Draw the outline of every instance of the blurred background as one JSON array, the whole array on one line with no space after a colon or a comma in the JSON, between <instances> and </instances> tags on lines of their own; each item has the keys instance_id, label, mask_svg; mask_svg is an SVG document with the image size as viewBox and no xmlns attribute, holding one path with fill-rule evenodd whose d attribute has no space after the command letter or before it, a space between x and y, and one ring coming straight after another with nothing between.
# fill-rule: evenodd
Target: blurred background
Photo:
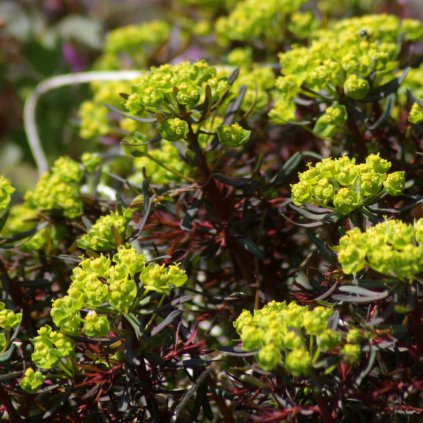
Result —
<instances>
[{"instance_id":1,"label":"blurred background","mask_svg":"<svg viewBox=\"0 0 423 423\"><path fill-rule=\"evenodd\" d=\"M184 16L193 18L195 22L210 24L220 15L229 13L236 0L61 0L0 0L0 173L10 178L21 193L32 186L37 178L37 173L27 142L23 126L23 106L25 100L37 84L49 77L65 73L91 70L101 56L105 38L109 31L130 24L137 24L155 19L163 19L172 25L172 37L178 38L178 54L184 58L205 58L213 60L209 50L216 43L212 36L206 37L202 45L187 33L191 30L185 27ZM78 120L78 108L83 100L90 97L89 85L82 85L62 88L49 92L41 98L37 108L37 125L43 145L50 160L62 154L79 155L86 145L79 135ZM402 17L423 18L423 0L352 0L340 2L336 0L315 0L326 5L332 16L384 12L392 13Z\"/></svg>"}]
</instances>

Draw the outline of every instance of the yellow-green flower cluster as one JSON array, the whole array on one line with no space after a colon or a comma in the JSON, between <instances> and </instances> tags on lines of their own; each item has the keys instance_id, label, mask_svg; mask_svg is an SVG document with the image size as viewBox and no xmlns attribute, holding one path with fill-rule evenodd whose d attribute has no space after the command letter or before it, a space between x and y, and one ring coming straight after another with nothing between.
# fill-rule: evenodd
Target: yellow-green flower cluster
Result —
<instances>
[{"instance_id":1,"label":"yellow-green flower cluster","mask_svg":"<svg viewBox=\"0 0 423 423\"><path fill-rule=\"evenodd\" d=\"M423 108L420 104L416 103L415 102L412 106L408 119L410 123L414 124L418 124L423 123Z\"/></svg>"},{"instance_id":2,"label":"yellow-green flower cluster","mask_svg":"<svg viewBox=\"0 0 423 423\"><path fill-rule=\"evenodd\" d=\"M366 97L370 89L382 85L395 76L398 68L397 58L399 54L398 41L404 32L406 40L414 41L423 35L423 26L420 21L408 20L402 21L395 16L381 14L352 18L336 22L327 29L315 32L314 39L309 47L294 46L291 50L280 55L283 76L277 84L280 89L280 95L270 116L276 121L283 122L295 119L295 109L294 98L300 94L314 98L316 92L334 97L335 100L341 100L340 93L344 93L348 97L355 100L361 100ZM370 85L370 75L372 80Z\"/></svg>"},{"instance_id":3,"label":"yellow-green flower cluster","mask_svg":"<svg viewBox=\"0 0 423 423\"><path fill-rule=\"evenodd\" d=\"M229 147L237 147L241 146L245 144L249 141L250 137L251 131L247 130L243 128L237 123L228 126L224 125L218 127L217 132L220 143Z\"/></svg>"},{"instance_id":4,"label":"yellow-green flower cluster","mask_svg":"<svg viewBox=\"0 0 423 423\"><path fill-rule=\"evenodd\" d=\"M153 20L137 25L130 25L118 28L109 32L107 36L104 49L108 53L124 53L133 55L144 54L143 49L147 48L150 46L157 46L164 43L169 39L171 28L167 22L160 20Z\"/></svg>"},{"instance_id":5,"label":"yellow-green flower cluster","mask_svg":"<svg viewBox=\"0 0 423 423\"><path fill-rule=\"evenodd\" d=\"M98 138L109 134L113 132L113 127L109 117L109 111L104 104L109 104L115 107L119 107L123 103L123 99L119 95L119 93L128 92L131 82L113 81L111 82L95 82L90 85L93 96L91 100L87 100L82 103L79 109L78 115L80 120L79 125L79 135L84 139ZM127 119L123 117L120 121Z\"/></svg>"},{"instance_id":6,"label":"yellow-green flower cluster","mask_svg":"<svg viewBox=\"0 0 423 423\"><path fill-rule=\"evenodd\" d=\"M38 335L33 339L34 351L32 354L31 358L38 368L45 369L50 369L56 366L69 360L74 353L74 342L67 336L59 332L53 330L50 326L46 325L38 330Z\"/></svg>"},{"instance_id":7,"label":"yellow-green flower cluster","mask_svg":"<svg viewBox=\"0 0 423 423\"><path fill-rule=\"evenodd\" d=\"M0 176L0 216L2 215L9 205L11 200L12 195L15 190L8 179L1 175Z\"/></svg>"},{"instance_id":8,"label":"yellow-green flower cluster","mask_svg":"<svg viewBox=\"0 0 423 423\"><path fill-rule=\"evenodd\" d=\"M44 174L38 182L34 191L30 191L25 194L25 199L30 207L32 207L43 210L54 211L58 211L68 218L74 218L80 216L83 212L83 205L80 196L80 180L82 179L83 173L78 163L67 157L60 157L54 164L50 172Z\"/></svg>"},{"instance_id":9,"label":"yellow-green flower cluster","mask_svg":"<svg viewBox=\"0 0 423 423\"><path fill-rule=\"evenodd\" d=\"M128 209L123 209L122 212L116 211L101 217L91 226L87 233L80 237L77 241L78 248L79 247L86 250L105 251L116 248L117 242L116 238L117 234L120 238L124 237L128 229L128 225L132 218L132 211Z\"/></svg>"},{"instance_id":10,"label":"yellow-green flower cluster","mask_svg":"<svg viewBox=\"0 0 423 423\"><path fill-rule=\"evenodd\" d=\"M272 301L259 310L255 310L253 314L245 309L233 324L241 338L245 350L256 352L258 364L265 370L273 370L281 365L289 374L296 376L306 376L311 372L313 365L319 360L321 353L328 352L341 345L342 339L342 332L329 328L329 322L333 312L330 308L319 306L312 310L304 306L300 306L294 302L289 303Z\"/></svg>"},{"instance_id":11,"label":"yellow-green flower cluster","mask_svg":"<svg viewBox=\"0 0 423 423\"><path fill-rule=\"evenodd\" d=\"M5 225L1 232L2 235L6 237L16 235L34 229L37 225L37 210L24 203L14 205L10 208L9 215ZM32 251L41 249L46 245L49 228L46 227L38 231L23 242L20 246L21 249L25 251Z\"/></svg>"},{"instance_id":12,"label":"yellow-green flower cluster","mask_svg":"<svg viewBox=\"0 0 423 423\"><path fill-rule=\"evenodd\" d=\"M79 135L80 133L81 138L86 139L94 138L104 136L110 132L110 127L108 121L108 117L109 113L107 108L103 104L88 100L82 103L79 110L80 126Z\"/></svg>"},{"instance_id":13,"label":"yellow-green flower cluster","mask_svg":"<svg viewBox=\"0 0 423 423\"><path fill-rule=\"evenodd\" d=\"M0 353L3 352L7 348L10 337L10 332L17 326L21 323L22 317L22 313L16 313L11 310L7 309L4 303L0 301Z\"/></svg>"},{"instance_id":14,"label":"yellow-green flower cluster","mask_svg":"<svg viewBox=\"0 0 423 423\"><path fill-rule=\"evenodd\" d=\"M135 183L141 182L142 175L141 171L144 167L150 184L160 184L158 185L181 182L182 180L182 176L189 176L190 170L184 161L180 157L178 149L171 143L161 143L160 147L148 151L149 156L143 156L135 158L134 163L135 172L129 179L130 182ZM165 168L159 164L163 164L167 167Z\"/></svg>"},{"instance_id":15,"label":"yellow-green flower cluster","mask_svg":"<svg viewBox=\"0 0 423 423\"><path fill-rule=\"evenodd\" d=\"M168 118L178 117L181 110L190 111L204 99L206 85L210 86L212 101L216 101L228 88L228 79L225 71L217 71L215 67L211 67L204 61L200 61L195 63L183 62L176 65L163 65L157 68L152 68L150 72L136 80L132 86L131 91L125 103L127 110L132 114L138 115L145 111L153 113L159 112L166 113Z\"/></svg>"},{"instance_id":16,"label":"yellow-green flower cluster","mask_svg":"<svg viewBox=\"0 0 423 423\"><path fill-rule=\"evenodd\" d=\"M338 253L338 259L345 274L355 274L367 266L376 271L387 276L411 283L416 275L423 271L423 219L419 219L412 225L396 220L388 220L369 228L363 233L357 227L349 231L340 240L339 246L335 247Z\"/></svg>"},{"instance_id":17,"label":"yellow-green flower cluster","mask_svg":"<svg viewBox=\"0 0 423 423\"><path fill-rule=\"evenodd\" d=\"M378 155L373 154L366 157L366 162L357 165L354 159L344 156L338 159L326 158L314 166L309 163L308 170L299 174L299 182L291 186L291 197L294 204L301 205L308 203L319 206L333 208L341 214L349 214L368 201L384 192L394 196L400 195L403 191L405 186L405 173L400 171L387 174L392 164Z\"/></svg>"},{"instance_id":18,"label":"yellow-green flower cluster","mask_svg":"<svg viewBox=\"0 0 423 423\"><path fill-rule=\"evenodd\" d=\"M287 16L298 11L301 6L309 0L268 0L264 1L256 0L245 0L237 3L231 13L226 17L219 18L216 24L216 30L218 38L222 44L226 44L233 41L264 41L271 38L275 43L284 39L284 32L282 29L286 24ZM299 21L298 24L294 29L298 29Z\"/></svg>"},{"instance_id":19,"label":"yellow-green flower cluster","mask_svg":"<svg viewBox=\"0 0 423 423\"><path fill-rule=\"evenodd\" d=\"M275 84L275 76L273 71L270 67L254 66L251 68L247 67L240 70L240 74L233 85L233 95L237 96L239 91L242 86L246 86L246 92L240 108L245 111L249 110L254 106L256 110L264 109L272 101L272 94Z\"/></svg>"},{"instance_id":20,"label":"yellow-green flower cluster","mask_svg":"<svg viewBox=\"0 0 423 423\"><path fill-rule=\"evenodd\" d=\"M168 294L173 288L182 286L186 284L188 280L186 273L183 269L181 269L177 263L169 266L154 264L150 264L141 272L140 278L146 291L153 291L162 294Z\"/></svg>"},{"instance_id":21,"label":"yellow-green flower cluster","mask_svg":"<svg viewBox=\"0 0 423 423\"><path fill-rule=\"evenodd\" d=\"M20 383L20 387L24 390L30 393L33 393L37 391L42 385L44 383L45 377L40 371L35 371L31 368L27 368L24 375Z\"/></svg>"}]
</instances>

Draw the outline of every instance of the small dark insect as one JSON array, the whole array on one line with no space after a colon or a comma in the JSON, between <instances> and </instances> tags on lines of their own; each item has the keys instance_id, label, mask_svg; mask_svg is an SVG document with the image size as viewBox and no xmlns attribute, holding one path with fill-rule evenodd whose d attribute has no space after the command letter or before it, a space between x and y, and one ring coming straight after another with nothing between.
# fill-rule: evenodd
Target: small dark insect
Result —
<instances>
[{"instance_id":1,"label":"small dark insect","mask_svg":"<svg viewBox=\"0 0 423 423\"><path fill-rule=\"evenodd\" d=\"M362 30L360 33L360 35L362 38L366 38L366 39L368 38L368 34L366 30Z\"/></svg>"}]
</instances>

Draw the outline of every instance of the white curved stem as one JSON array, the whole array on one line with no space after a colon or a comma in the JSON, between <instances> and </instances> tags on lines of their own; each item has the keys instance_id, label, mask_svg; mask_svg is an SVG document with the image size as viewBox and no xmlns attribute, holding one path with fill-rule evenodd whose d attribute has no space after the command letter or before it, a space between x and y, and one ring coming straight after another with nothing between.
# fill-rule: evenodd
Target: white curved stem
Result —
<instances>
[{"instance_id":1,"label":"white curved stem","mask_svg":"<svg viewBox=\"0 0 423 423\"><path fill-rule=\"evenodd\" d=\"M30 96L26 99L24 107L24 126L29 145L37 167L40 174L45 173L48 169L48 163L38 133L36 121L36 107L39 99L44 93L57 88L70 85L75 85L97 81L108 81L131 80L140 76L144 72L138 71L91 71L77 73L60 75L53 77L47 79L38 84Z\"/></svg>"}]
</instances>

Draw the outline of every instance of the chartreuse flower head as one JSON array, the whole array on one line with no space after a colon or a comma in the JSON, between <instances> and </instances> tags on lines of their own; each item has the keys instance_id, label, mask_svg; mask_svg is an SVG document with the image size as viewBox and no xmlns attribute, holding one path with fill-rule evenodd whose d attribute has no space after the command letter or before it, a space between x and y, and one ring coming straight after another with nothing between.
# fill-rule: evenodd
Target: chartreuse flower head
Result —
<instances>
[{"instance_id":1,"label":"chartreuse flower head","mask_svg":"<svg viewBox=\"0 0 423 423\"><path fill-rule=\"evenodd\" d=\"M255 310L253 314L244 310L233 324L241 338L244 349L256 352L258 364L265 370L273 370L281 366L290 374L294 376L306 376L310 374L314 364L319 360L321 353L326 353L341 345L343 336L343 332L329 328L329 322L333 313L331 309L319 306L312 310L304 306L300 306L293 302L287 305L284 301L280 303L273 301L264 306L261 310Z\"/></svg>"},{"instance_id":2,"label":"chartreuse flower head","mask_svg":"<svg viewBox=\"0 0 423 423\"><path fill-rule=\"evenodd\" d=\"M225 145L231 147L237 147L241 146L246 143L247 143L250 137L251 131L242 128L239 124L236 123L229 126L224 125L219 127L217 130L218 137L220 142Z\"/></svg>"},{"instance_id":3,"label":"chartreuse flower head","mask_svg":"<svg viewBox=\"0 0 423 423\"><path fill-rule=\"evenodd\" d=\"M16 313L11 310L6 309L4 303L0 301L0 328L8 332L15 328L15 327L19 325L22 320L22 313Z\"/></svg>"},{"instance_id":4,"label":"chartreuse flower head","mask_svg":"<svg viewBox=\"0 0 423 423\"><path fill-rule=\"evenodd\" d=\"M50 369L54 367L64 360L71 357L74 353L74 342L67 336L59 332L55 331L54 332L50 326L44 326L38 330L38 335L33 339L34 351L31 356L32 360L39 368L46 369Z\"/></svg>"},{"instance_id":5,"label":"chartreuse flower head","mask_svg":"<svg viewBox=\"0 0 423 423\"><path fill-rule=\"evenodd\" d=\"M6 350L8 346L8 342L10 338L10 332L21 323L22 317L22 313L16 313L11 310L8 310L3 302L0 302L0 353Z\"/></svg>"},{"instance_id":6,"label":"chartreuse flower head","mask_svg":"<svg viewBox=\"0 0 423 423\"><path fill-rule=\"evenodd\" d=\"M102 315L98 315L95 311L91 310L85 317L85 320L83 328L85 335L96 338L103 337L107 335L110 330L110 324L106 316Z\"/></svg>"},{"instance_id":7,"label":"chartreuse flower head","mask_svg":"<svg viewBox=\"0 0 423 423\"><path fill-rule=\"evenodd\" d=\"M45 377L40 371L35 371L31 368L27 368L25 372L24 376L20 383L20 387L24 390L30 393L33 393L37 391L42 385L44 383Z\"/></svg>"},{"instance_id":8,"label":"chartreuse flower head","mask_svg":"<svg viewBox=\"0 0 423 423\"><path fill-rule=\"evenodd\" d=\"M0 217L9 205L11 200L12 195L15 190L8 179L0 175Z\"/></svg>"},{"instance_id":9,"label":"chartreuse flower head","mask_svg":"<svg viewBox=\"0 0 423 423\"><path fill-rule=\"evenodd\" d=\"M116 248L117 242L116 237L124 238L128 228L128 225L132 217L132 211L129 209L124 209L121 214L119 211L112 212L108 215L100 217L92 226L87 233L78 239L77 243L78 247L86 250L89 249L97 251L105 251Z\"/></svg>"},{"instance_id":10,"label":"chartreuse flower head","mask_svg":"<svg viewBox=\"0 0 423 423\"><path fill-rule=\"evenodd\" d=\"M80 180L82 179L83 173L78 163L67 157L60 157L54 164L50 172L43 175L39 181L34 191L26 192L25 199L31 207L43 210L52 211L58 211L68 218L75 218L79 216L83 213L83 205L80 196Z\"/></svg>"},{"instance_id":11,"label":"chartreuse flower head","mask_svg":"<svg viewBox=\"0 0 423 423\"><path fill-rule=\"evenodd\" d=\"M369 91L370 86L367 80L358 77L357 75L353 74L348 77L344 84L344 91L347 96L355 100L360 100L366 97Z\"/></svg>"},{"instance_id":12,"label":"chartreuse flower head","mask_svg":"<svg viewBox=\"0 0 423 423\"><path fill-rule=\"evenodd\" d=\"M380 273L411 283L416 275L423 271L423 239L422 235L423 219L419 219L413 226L398 220L389 220L368 228L365 232L361 232L358 228L348 231L346 235L340 239L340 244L335 248L338 252L338 259L345 274L357 273L366 266Z\"/></svg>"},{"instance_id":13,"label":"chartreuse flower head","mask_svg":"<svg viewBox=\"0 0 423 423\"><path fill-rule=\"evenodd\" d=\"M343 126L347 119L347 112L345 106L339 105L335 105L327 108L322 116L317 120L313 130L314 133L322 137L327 137L329 138L333 136L338 128Z\"/></svg>"},{"instance_id":14,"label":"chartreuse flower head","mask_svg":"<svg viewBox=\"0 0 423 423\"><path fill-rule=\"evenodd\" d=\"M140 114L146 111L152 113L161 113L166 115L168 119L179 117L179 110L175 110L175 106L186 113L197 106L205 96L206 85L209 87L212 101L216 101L229 87L227 74L223 71L218 72L216 68L209 66L204 60L195 63L183 62L176 65L163 65L157 68L152 68L149 73L139 78L132 87L125 104L126 109L132 114ZM167 131L166 136L175 137L178 133L179 139L183 138L186 126L178 121L171 121L167 127L162 128L163 133Z\"/></svg>"},{"instance_id":15,"label":"chartreuse flower head","mask_svg":"<svg viewBox=\"0 0 423 423\"><path fill-rule=\"evenodd\" d=\"M218 20L216 26L216 30L219 42L223 44L226 44L232 41L248 41L253 42L257 40L265 41L271 36L274 43L283 40L285 36L284 31L280 30L286 22L289 15L298 11L307 0L268 0L264 1L254 0L246 0L237 3L229 15ZM294 25L289 28L295 33L303 29L311 27L312 23L311 19L297 17ZM271 28L275 29L272 31L268 30Z\"/></svg>"},{"instance_id":16,"label":"chartreuse flower head","mask_svg":"<svg viewBox=\"0 0 423 423\"><path fill-rule=\"evenodd\" d=\"M344 156L338 159L326 158L314 166L309 163L308 170L299 174L299 182L291 186L291 197L294 204L301 205L309 203L319 206L333 208L339 213L345 215L350 213L374 197L385 192L393 196L401 195L405 186L405 177L404 172L387 173L392 164L378 155L372 154L366 158L366 162L356 165L355 160Z\"/></svg>"},{"instance_id":17,"label":"chartreuse flower head","mask_svg":"<svg viewBox=\"0 0 423 423\"><path fill-rule=\"evenodd\" d=\"M189 131L189 127L187 122L181 119L177 118L172 118L167 120L159 127L159 131L164 140L175 142L173 141L179 141L185 139Z\"/></svg>"},{"instance_id":18,"label":"chartreuse flower head","mask_svg":"<svg viewBox=\"0 0 423 423\"><path fill-rule=\"evenodd\" d=\"M346 111L340 109L339 103L344 101L342 93L346 95L349 101L354 100L359 101L365 99L370 91L378 88L388 80L397 78L398 66L398 56L401 50L398 46L398 39L416 40L423 35L423 24L416 20L400 20L396 16L379 14L351 18L331 23L328 28L313 31L311 43L308 47L294 45L292 49L280 54L280 59L282 76L277 85L280 90L280 96L270 113L273 120L281 122L294 119L296 114L296 98L301 96L303 100L312 100L333 98L333 103L318 120L314 128L314 134L330 139L343 130L343 122L346 118ZM293 78L298 80L296 89L288 92L282 88L292 82ZM283 84L283 80L288 80L288 84Z\"/></svg>"},{"instance_id":19,"label":"chartreuse flower head","mask_svg":"<svg viewBox=\"0 0 423 423\"><path fill-rule=\"evenodd\" d=\"M188 279L185 271L176 264L169 266L154 264L150 264L141 272L140 278L145 290L157 292L161 294L165 294L169 293L171 289L185 285L187 283Z\"/></svg>"}]
</instances>

